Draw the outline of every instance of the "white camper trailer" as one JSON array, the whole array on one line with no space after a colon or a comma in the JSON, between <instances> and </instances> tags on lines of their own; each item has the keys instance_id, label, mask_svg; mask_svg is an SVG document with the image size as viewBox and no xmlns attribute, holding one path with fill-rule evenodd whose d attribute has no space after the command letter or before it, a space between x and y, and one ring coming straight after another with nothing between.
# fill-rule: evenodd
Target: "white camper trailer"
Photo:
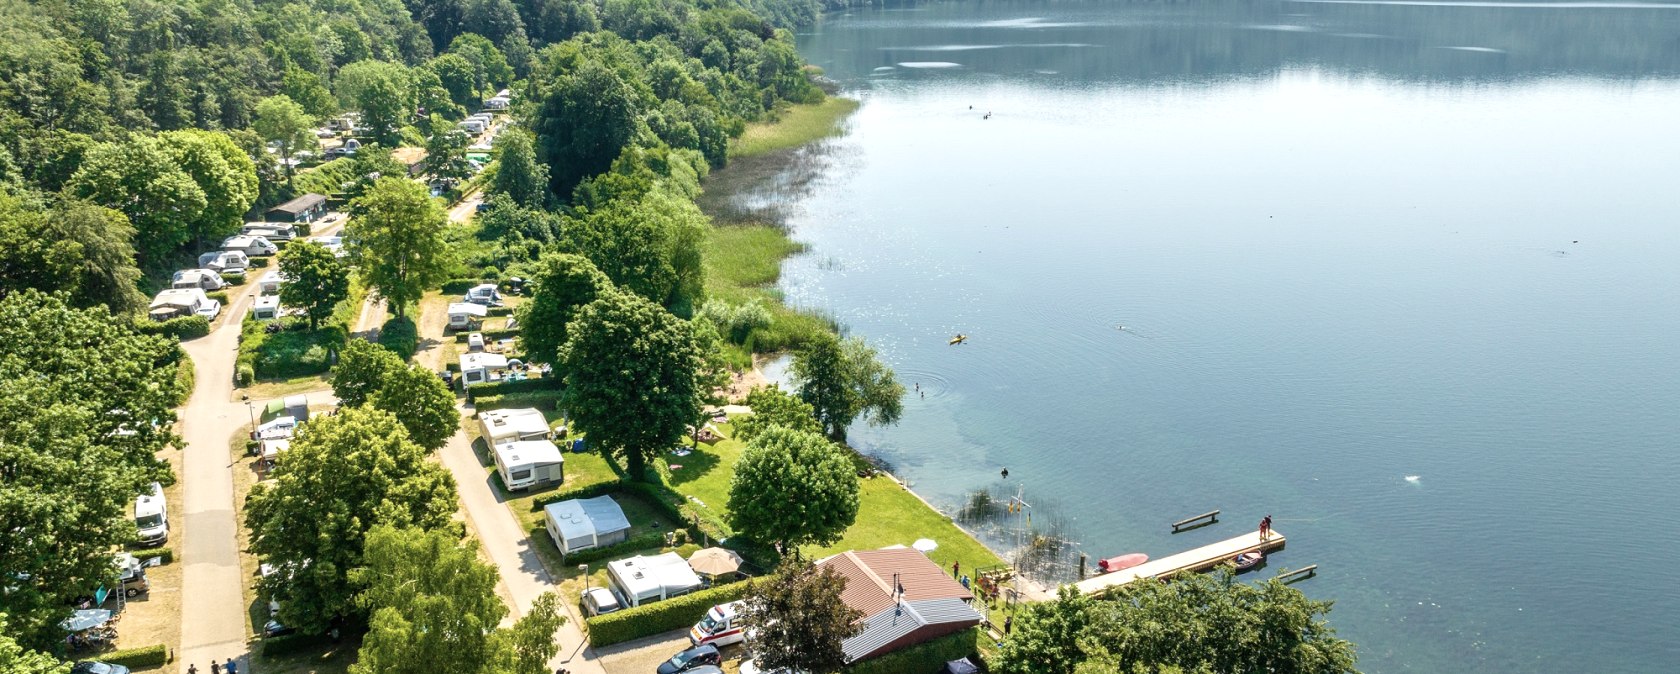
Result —
<instances>
[{"instance_id":1,"label":"white camper trailer","mask_svg":"<svg viewBox=\"0 0 1680 674\"><path fill-rule=\"evenodd\" d=\"M464 296L465 302L489 306L500 306L503 301L495 283L487 283L474 286Z\"/></svg>"},{"instance_id":2,"label":"white camper trailer","mask_svg":"<svg viewBox=\"0 0 1680 674\"><path fill-rule=\"evenodd\" d=\"M250 265L248 256L244 252L238 251L212 251L200 255L198 259L199 266L219 273L244 273Z\"/></svg>"},{"instance_id":3,"label":"white camper trailer","mask_svg":"<svg viewBox=\"0 0 1680 674\"><path fill-rule=\"evenodd\" d=\"M673 551L653 556L641 556L608 562L609 579L631 607L647 602L666 599L695 591L703 586L703 582L683 558Z\"/></svg>"},{"instance_id":4,"label":"white camper trailer","mask_svg":"<svg viewBox=\"0 0 1680 674\"><path fill-rule=\"evenodd\" d=\"M550 428L546 417L536 408L515 408L485 411L479 414L481 435L490 446L511 442L524 441L546 440L550 438Z\"/></svg>"},{"instance_id":5,"label":"white camper trailer","mask_svg":"<svg viewBox=\"0 0 1680 674\"><path fill-rule=\"evenodd\" d=\"M467 302L456 302L449 305L447 311L449 328L457 330L473 329L487 316L488 308L484 305Z\"/></svg>"},{"instance_id":6,"label":"white camper trailer","mask_svg":"<svg viewBox=\"0 0 1680 674\"><path fill-rule=\"evenodd\" d=\"M172 288L159 292L149 306L148 316L155 321L166 321L174 318L197 315L213 320L219 313L222 307L219 301L208 298L203 289L193 288Z\"/></svg>"},{"instance_id":7,"label":"white camper trailer","mask_svg":"<svg viewBox=\"0 0 1680 674\"><path fill-rule=\"evenodd\" d=\"M545 525L559 550L564 554L616 544L628 539L631 526L617 502L608 495L585 499L571 499L549 504L544 509Z\"/></svg>"},{"instance_id":8,"label":"white camper trailer","mask_svg":"<svg viewBox=\"0 0 1680 674\"><path fill-rule=\"evenodd\" d=\"M265 237L246 235L241 234L229 237L222 242L222 251L236 251L241 252L248 256L262 256L273 255L278 252L278 247Z\"/></svg>"},{"instance_id":9,"label":"white camper trailer","mask_svg":"<svg viewBox=\"0 0 1680 674\"><path fill-rule=\"evenodd\" d=\"M463 390L471 385L492 382L500 377L495 373L508 367L508 360L504 355L479 352L460 355L459 363Z\"/></svg>"},{"instance_id":10,"label":"white camper trailer","mask_svg":"<svg viewBox=\"0 0 1680 674\"><path fill-rule=\"evenodd\" d=\"M191 289L195 288L207 291L219 290L227 285L218 272L208 269L187 269L175 272L172 277L171 288L182 289Z\"/></svg>"},{"instance_id":11,"label":"white camper trailer","mask_svg":"<svg viewBox=\"0 0 1680 674\"><path fill-rule=\"evenodd\" d=\"M492 451L497 468L507 489L516 491L542 487L561 483L564 478L564 455L553 442L546 440L521 440L494 445Z\"/></svg>"}]
</instances>

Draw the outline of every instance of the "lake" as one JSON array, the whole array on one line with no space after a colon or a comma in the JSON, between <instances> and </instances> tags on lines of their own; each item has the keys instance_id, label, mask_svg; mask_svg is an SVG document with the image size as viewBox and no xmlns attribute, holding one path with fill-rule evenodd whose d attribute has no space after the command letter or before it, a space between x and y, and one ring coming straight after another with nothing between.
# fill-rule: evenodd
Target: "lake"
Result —
<instances>
[{"instance_id":1,"label":"lake","mask_svg":"<svg viewBox=\"0 0 1680 674\"><path fill-rule=\"evenodd\" d=\"M799 39L804 56L864 103L838 139L804 150L740 194L740 203L774 209L811 251L786 262L782 287L792 304L824 311L879 348L910 392L902 422L891 428L854 427L852 441L888 462L931 502L954 511L977 489L1024 497L1040 521L1095 558L1142 550L1158 557L1238 534L1269 513L1290 544L1252 578L1315 563L1322 573L1294 587L1337 602L1331 618L1371 672L1670 672L1680 660L1679 535L1680 338L1680 5L1613 2L955 2L833 15ZM1218 507L1221 524L1173 536L1167 523ZM998 549L1019 533L987 528Z\"/></svg>"}]
</instances>

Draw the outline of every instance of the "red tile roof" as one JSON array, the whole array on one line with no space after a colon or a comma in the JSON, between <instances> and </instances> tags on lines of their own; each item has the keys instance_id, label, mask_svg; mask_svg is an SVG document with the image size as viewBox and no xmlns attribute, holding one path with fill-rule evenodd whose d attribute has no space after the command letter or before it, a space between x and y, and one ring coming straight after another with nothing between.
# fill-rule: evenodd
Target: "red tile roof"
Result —
<instances>
[{"instance_id":1,"label":"red tile roof","mask_svg":"<svg viewBox=\"0 0 1680 674\"><path fill-rule=\"evenodd\" d=\"M848 579L841 599L849 606L860 611L867 617L894 606L899 598L894 596L892 583L896 573L903 592L902 600L907 601L954 598L966 601L973 599L973 595L922 553L910 548L889 549L845 552L820 562Z\"/></svg>"}]
</instances>

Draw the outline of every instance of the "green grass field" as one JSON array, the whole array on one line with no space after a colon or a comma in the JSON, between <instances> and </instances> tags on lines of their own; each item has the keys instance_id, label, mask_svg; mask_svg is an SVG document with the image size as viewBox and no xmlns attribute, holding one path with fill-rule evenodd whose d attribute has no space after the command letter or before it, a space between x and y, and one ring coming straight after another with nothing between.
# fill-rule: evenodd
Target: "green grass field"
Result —
<instances>
[{"instance_id":1,"label":"green grass field","mask_svg":"<svg viewBox=\"0 0 1680 674\"><path fill-rule=\"evenodd\" d=\"M741 136L731 142L729 153L731 157L747 157L795 147L838 134L840 121L859 107L859 101L838 97L828 97L823 102L812 105L796 105L784 111L778 120L749 125Z\"/></svg>"},{"instance_id":2,"label":"green grass field","mask_svg":"<svg viewBox=\"0 0 1680 674\"><path fill-rule=\"evenodd\" d=\"M772 325L754 331L749 344L742 345L743 353L737 354L734 360L747 361L746 348L755 353L771 353L794 348L804 343L814 335L835 330L834 324L825 317L786 306L774 285L779 278L782 259L805 250L803 245L793 241L781 229L763 225L728 225L713 227L708 231L704 256L706 291L708 298L736 305L758 300L771 312Z\"/></svg>"}]
</instances>

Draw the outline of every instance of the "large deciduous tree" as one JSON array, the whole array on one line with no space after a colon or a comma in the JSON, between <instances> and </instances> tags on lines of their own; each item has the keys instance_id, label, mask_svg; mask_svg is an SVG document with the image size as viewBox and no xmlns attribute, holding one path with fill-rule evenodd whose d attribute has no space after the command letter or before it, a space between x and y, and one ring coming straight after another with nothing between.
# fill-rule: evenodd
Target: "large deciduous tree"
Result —
<instances>
[{"instance_id":1,"label":"large deciduous tree","mask_svg":"<svg viewBox=\"0 0 1680 674\"><path fill-rule=\"evenodd\" d=\"M618 199L570 224L565 234L566 247L586 256L619 286L660 304L680 316L689 317L703 294L702 248L709 224L706 218L691 201L664 189L655 189L638 199Z\"/></svg>"},{"instance_id":2,"label":"large deciduous tree","mask_svg":"<svg viewBox=\"0 0 1680 674\"><path fill-rule=\"evenodd\" d=\"M255 486L248 498L245 519L251 532L250 549L280 571L261 582L264 594L281 602L281 621L306 633L323 633L335 620L362 615L353 600L363 586L350 578L349 571L363 565L365 533L378 525L434 530L454 528L451 518L456 509L455 481L444 468L426 459L426 450L409 440L402 424L388 412L367 407L349 407L332 416L313 419L292 443L285 460L274 471L275 480Z\"/></svg>"},{"instance_id":3,"label":"large deciduous tree","mask_svg":"<svg viewBox=\"0 0 1680 674\"><path fill-rule=\"evenodd\" d=\"M1182 574L1169 583L1134 583L1118 588L1108 600L1091 599L1065 587L1056 601L1028 605L1016 615L1011 633L991 660L991 670L1000 674L1066 674L1121 671L1272 672L1295 674L1346 674L1355 672L1356 655L1353 644L1337 637L1324 618L1333 602L1315 601L1274 579L1258 584L1236 583L1229 568L1210 574Z\"/></svg>"},{"instance_id":4,"label":"large deciduous tree","mask_svg":"<svg viewBox=\"0 0 1680 674\"><path fill-rule=\"evenodd\" d=\"M848 580L830 567L819 568L790 556L785 558L772 575L755 583L746 598L743 623L754 635L752 646L754 662L764 671L797 671L824 674L840 671L846 660L842 647L844 640L857 634L862 628L863 613L845 604L841 597Z\"/></svg>"},{"instance_id":5,"label":"large deciduous tree","mask_svg":"<svg viewBox=\"0 0 1680 674\"><path fill-rule=\"evenodd\" d=\"M473 172L472 166L468 161L467 150L470 140L465 132L448 123L440 117L433 115L432 120L432 132L427 142L426 169L434 179L448 182L452 185L470 178Z\"/></svg>"},{"instance_id":6,"label":"large deciduous tree","mask_svg":"<svg viewBox=\"0 0 1680 674\"><path fill-rule=\"evenodd\" d=\"M580 308L614 289L613 283L586 258L574 254L550 253L538 260L538 268L532 279L533 290L530 302L520 307L517 316L520 327L520 343L530 361L543 363L557 362L560 351L568 339L568 326Z\"/></svg>"},{"instance_id":7,"label":"large deciduous tree","mask_svg":"<svg viewBox=\"0 0 1680 674\"><path fill-rule=\"evenodd\" d=\"M36 203L8 194L0 194L0 298L26 288L65 293L73 306L84 307L103 305L118 314L131 314L147 306L147 300L135 286L142 273L135 267L132 226L120 212L77 200L62 200L49 210Z\"/></svg>"},{"instance_id":8,"label":"large deciduous tree","mask_svg":"<svg viewBox=\"0 0 1680 674\"><path fill-rule=\"evenodd\" d=\"M64 633L56 624L71 613L71 599L113 582L110 552L135 538L135 528L126 508L152 482L170 483L174 479L158 452L176 440L172 430L174 408L182 394L175 379L182 353L172 339L137 333L127 317L114 316L102 308L72 309L61 298L25 288L0 299L0 371L9 375L0 380L0 568L8 579L0 584L0 598L12 622L6 631L30 649L51 650L62 644Z\"/></svg>"},{"instance_id":9,"label":"large deciduous tree","mask_svg":"<svg viewBox=\"0 0 1680 674\"><path fill-rule=\"evenodd\" d=\"M856 470L846 452L819 434L782 427L771 427L758 434L748 444L736 466L729 497L729 521L732 528L748 538L777 544L784 548L809 544L829 545L838 540L855 520L859 506L859 486Z\"/></svg>"},{"instance_id":10,"label":"large deciduous tree","mask_svg":"<svg viewBox=\"0 0 1680 674\"><path fill-rule=\"evenodd\" d=\"M418 100L418 93L408 69L401 64L383 61L365 60L349 64L340 69L335 83L339 100L345 107L362 111L362 121L368 128L373 139L381 145L394 146L400 142L402 128L414 114Z\"/></svg>"},{"instance_id":11,"label":"large deciduous tree","mask_svg":"<svg viewBox=\"0 0 1680 674\"><path fill-rule=\"evenodd\" d=\"M346 232L350 256L370 287L390 303L397 316L402 317L409 306L417 302L428 287L440 280L445 268L448 245L444 235L447 216L421 185L396 177L385 177L380 179L363 195L353 202L354 217Z\"/></svg>"},{"instance_id":12,"label":"large deciduous tree","mask_svg":"<svg viewBox=\"0 0 1680 674\"><path fill-rule=\"evenodd\" d=\"M761 386L751 389L745 400L745 405L751 409L751 413L732 418L733 428L738 440L749 442L767 430L778 427L811 433L821 433L822 429L810 404L773 386Z\"/></svg>"},{"instance_id":13,"label":"large deciduous tree","mask_svg":"<svg viewBox=\"0 0 1680 674\"><path fill-rule=\"evenodd\" d=\"M582 307L568 329L568 341L559 358L567 382L566 403L577 426L588 433L590 443L608 455L622 457L631 476L645 479L647 462L682 438L686 424L696 416L695 373L700 358L689 324L639 296L613 291Z\"/></svg>"},{"instance_id":14,"label":"large deciduous tree","mask_svg":"<svg viewBox=\"0 0 1680 674\"><path fill-rule=\"evenodd\" d=\"M71 664L67 662L61 662L46 653L28 649L18 644L8 629L8 619L6 613L0 613L0 671L9 674L70 674Z\"/></svg>"},{"instance_id":15,"label":"large deciduous tree","mask_svg":"<svg viewBox=\"0 0 1680 674\"><path fill-rule=\"evenodd\" d=\"M349 341L340 353L339 362L332 368L331 385L335 395L344 407L358 407L363 405L377 392L384 387L391 374L406 367L399 357L388 349L366 340L356 339Z\"/></svg>"},{"instance_id":16,"label":"large deciduous tree","mask_svg":"<svg viewBox=\"0 0 1680 674\"><path fill-rule=\"evenodd\" d=\"M218 245L223 237L238 231L242 216L256 200L259 190L255 163L227 134L198 130L182 130L160 134L159 138L177 166L194 180L205 195L206 205L192 222L189 236L201 246L209 243Z\"/></svg>"},{"instance_id":17,"label":"large deciduous tree","mask_svg":"<svg viewBox=\"0 0 1680 674\"><path fill-rule=\"evenodd\" d=\"M122 142L105 143L90 149L64 189L69 194L124 213L136 229L135 246L142 259L149 263L160 260L192 240L194 228L207 206L207 194L176 162L167 147L157 138L134 137Z\"/></svg>"},{"instance_id":18,"label":"large deciduous tree","mask_svg":"<svg viewBox=\"0 0 1680 674\"><path fill-rule=\"evenodd\" d=\"M827 434L837 440L844 440L848 426L861 416L874 426L895 424L901 415L904 390L890 369L880 362L875 351L860 338L840 339L824 334L797 353L790 372L799 397L813 407Z\"/></svg>"},{"instance_id":19,"label":"large deciduous tree","mask_svg":"<svg viewBox=\"0 0 1680 674\"><path fill-rule=\"evenodd\" d=\"M489 187L489 192L505 194L520 206L528 208L541 208L546 204L549 185L549 175L547 166L537 162L531 134L521 129L508 129L497 136L496 147L499 157L496 170Z\"/></svg>"},{"instance_id":20,"label":"large deciduous tree","mask_svg":"<svg viewBox=\"0 0 1680 674\"><path fill-rule=\"evenodd\" d=\"M309 319L311 330L317 329L321 321L331 316L337 305L348 296L350 284L348 267L330 251L320 244L312 241L294 241L279 254L279 270L283 278L279 293L281 303L302 308Z\"/></svg>"},{"instance_id":21,"label":"large deciduous tree","mask_svg":"<svg viewBox=\"0 0 1680 674\"><path fill-rule=\"evenodd\" d=\"M364 638L357 662L351 666L351 674L429 674L434 671L461 674L546 674L546 663L560 648L552 636L565 619L552 592L540 597L529 612L510 627L497 627L508 611L496 593L497 569L479 559L477 543L462 540L447 532L379 527L368 533L364 567L352 573L355 580L366 587L357 601L371 616L369 633Z\"/></svg>"},{"instance_id":22,"label":"large deciduous tree","mask_svg":"<svg viewBox=\"0 0 1680 674\"><path fill-rule=\"evenodd\" d=\"M285 173L289 183L294 173L292 158L297 149L312 146L315 142L313 131L313 119L302 106L284 94L280 94L263 99L256 105L253 129L266 141L278 143L280 156L285 165Z\"/></svg>"},{"instance_id":23,"label":"large deciduous tree","mask_svg":"<svg viewBox=\"0 0 1680 674\"><path fill-rule=\"evenodd\" d=\"M569 198L574 188L585 179L609 168L635 133L638 123L637 102L629 87L618 74L604 65L592 60L584 63L573 72L560 77L543 100L533 127L538 139L538 157L549 167L551 192L563 199Z\"/></svg>"},{"instance_id":24,"label":"large deciduous tree","mask_svg":"<svg viewBox=\"0 0 1680 674\"><path fill-rule=\"evenodd\" d=\"M388 374L381 388L372 395L368 402L371 407L389 412L401 422L414 442L430 451L440 448L460 426L460 416L455 407L455 397L446 384L433 372L418 365L397 368Z\"/></svg>"}]
</instances>

